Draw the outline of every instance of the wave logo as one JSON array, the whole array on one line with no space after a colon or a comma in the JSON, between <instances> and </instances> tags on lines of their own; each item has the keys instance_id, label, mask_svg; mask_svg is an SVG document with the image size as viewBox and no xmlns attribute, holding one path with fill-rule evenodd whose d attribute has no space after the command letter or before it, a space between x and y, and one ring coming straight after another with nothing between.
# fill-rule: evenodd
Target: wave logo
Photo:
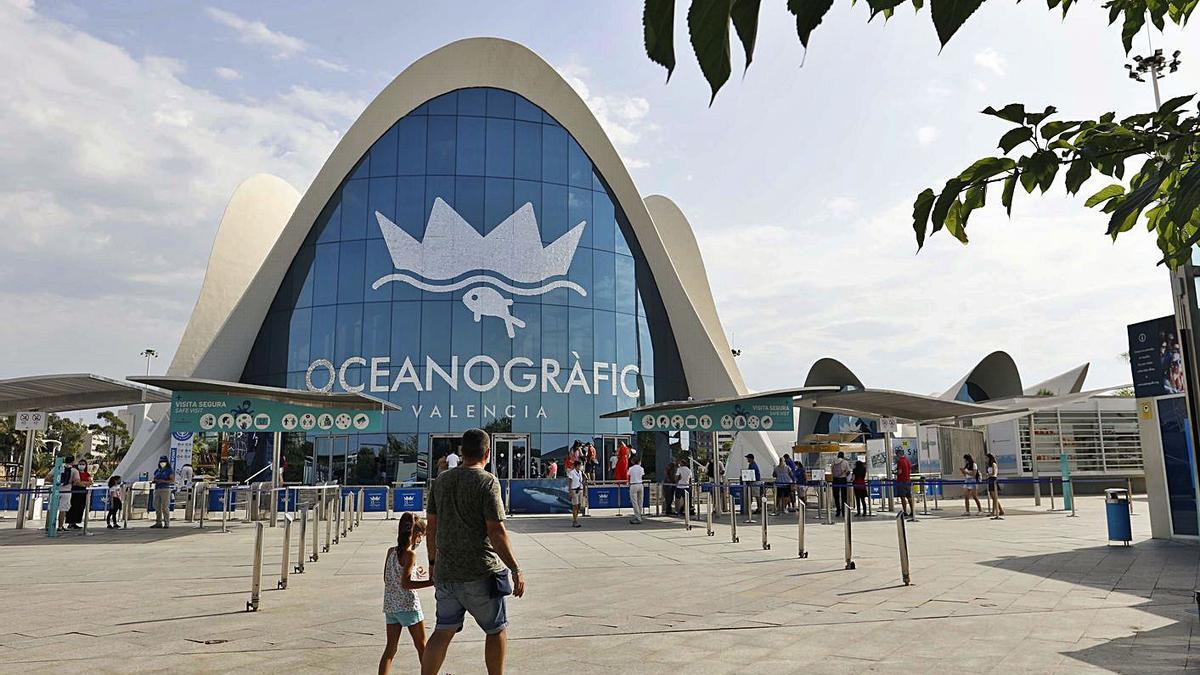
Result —
<instances>
[{"instance_id":1,"label":"wave logo","mask_svg":"<svg viewBox=\"0 0 1200 675\"><path fill-rule=\"evenodd\" d=\"M505 295L536 296L563 287L586 297L587 291L577 283L564 279L553 279L567 274L586 224L582 222L543 248L539 226L531 203L526 203L484 237L440 197L435 199L422 241L418 241L377 210L375 215L397 272L380 277L371 286L376 290L388 282L401 281L419 289L432 292L450 292L466 288L462 301L479 323L484 315L504 320L509 339L515 338L515 328L525 328L525 322L512 314L513 300Z\"/></svg>"}]
</instances>

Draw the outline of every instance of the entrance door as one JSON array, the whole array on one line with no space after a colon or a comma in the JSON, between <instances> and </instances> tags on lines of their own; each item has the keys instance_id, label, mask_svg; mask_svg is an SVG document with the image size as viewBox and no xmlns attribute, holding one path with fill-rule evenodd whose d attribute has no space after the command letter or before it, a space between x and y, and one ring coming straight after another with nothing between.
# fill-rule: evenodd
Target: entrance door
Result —
<instances>
[{"instance_id":1,"label":"entrance door","mask_svg":"<svg viewBox=\"0 0 1200 675\"><path fill-rule=\"evenodd\" d=\"M338 482L342 484L346 483L346 457L349 445L349 439L348 435L315 436L313 450L314 483Z\"/></svg>"},{"instance_id":2,"label":"entrance door","mask_svg":"<svg viewBox=\"0 0 1200 675\"><path fill-rule=\"evenodd\" d=\"M528 435L522 434L495 434L493 438L493 446L491 463L494 474L501 479L522 479L530 477L530 467L531 469Z\"/></svg>"},{"instance_id":3,"label":"entrance door","mask_svg":"<svg viewBox=\"0 0 1200 675\"><path fill-rule=\"evenodd\" d=\"M624 443L627 447L631 446L630 435L606 435L601 437L597 460L598 460L597 477L600 481L614 480L613 469L617 455L617 447L619 443Z\"/></svg>"},{"instance_id":4,"label":"entrance door","mask_svg":"<svg viewBox=\"0 0 1200 675\"><path fill-rule=\"evenodd\" d=\"M430 461L429 476L436 477L438 464L441 458L459 451L461 449L462 441L461 435L451 434L430 434Z\"/></svg>"}]
</instances>

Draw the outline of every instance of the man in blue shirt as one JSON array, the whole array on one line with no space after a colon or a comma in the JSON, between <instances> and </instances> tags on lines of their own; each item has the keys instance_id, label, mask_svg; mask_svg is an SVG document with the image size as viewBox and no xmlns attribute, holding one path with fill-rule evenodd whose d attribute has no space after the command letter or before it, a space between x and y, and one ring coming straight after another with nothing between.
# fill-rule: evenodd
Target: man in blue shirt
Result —
<instances>
[{"instance_id":1,"label":"man in blue shirt","mask_svg":"<svg viewBox=\"0 0 1200 675\"><path fill-rule=\"evenodd\" d=\"M154 489L153 496L156 515L156 522L151 528L169 528L170 514L169 508L170 504L171 488L175 481L175 475L166 455L162 455L159 460L158 467L154 473L153 479Z\"/></svg>"}]
</instances>

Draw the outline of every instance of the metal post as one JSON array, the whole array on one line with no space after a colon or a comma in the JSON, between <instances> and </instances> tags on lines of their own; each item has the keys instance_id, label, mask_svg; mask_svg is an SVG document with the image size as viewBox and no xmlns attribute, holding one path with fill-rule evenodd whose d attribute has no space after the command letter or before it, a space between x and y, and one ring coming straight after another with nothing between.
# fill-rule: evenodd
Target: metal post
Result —
<instances>
[{"instance_id":1,"label":"metal post","mask_svg":"<svg viewBox=\"0 0 1200 675\"><path fill-rule=\"evenodd\" d=\"M928 515L928 491L925 477L923 475L920 480L921 482L921 488L923 500L923 515Z\"/></svg>"},{"instance_id":2,"label":"metal post","mask_svg":"<svg viewBox=\"0 0 1200 675\"><path fill-rule=\"evenodd\" d=\"M357 525L361 525L362 520L365 510L365 489L360 489L358 496Z\"/></svg>"},{"instance_id":3,"label":"metal post","mask_svg":"<svg viewBox=\"0 0 1200 675\"><path fill-rule=\"evenodd\" d=\"M1076 500L1072 484L1071 483L1072 480L1069 476L1066 480L1066 484L1063 489L1064 497L1064 501L1066 501L1066 495L1070 492L1070 500L1071 512L1068 517L1077 517L1075 504Z\"/></svg>"},{"instance_id":4,"label":"metal post","mask_svg":"<svg viewBox=\"0 0 1200 675\"><path fill-rule=\"evenodd\" d=\"M209 488L208 483L202 483L198 489L201 494L200 497L200 509L198 517L198 525L199 529L204 529L204 523L207 512L208 500L208 492Z\"/></svg>"},{"instance_id":5,"label":"metal post","mask_svg":"<svg viewBox=\"0 0 1200 675\"><path fill-rule=\"evenodd\" d=\"M944 487L943 478L939 475L935 480L936 488L934 495L934 506L933 510L937 511L941 510L939 503L939 498Z\"/></svg>"},{"instance_id":6,"label":"metal post","mask_svg":"<svg viewBox=\"0 0 1200 675\"><path fill-rule=\"evenodd\" d=\"M33 517L27 513L32 510L32 504L36 501L31 491L32 485L32 463L36 432L32 430L25 430L25 451L23 459L21 482L21 489L18 500L18 517L15 529L24 529L27 517Z\"/></svg>"},{"instance_id":7,"label":"metal post","mask_svg":"<svg viewBox=\"0 0 1200 675\"><path fill-rule=\"evenodd\" d=\"M314 522L312 530L312 543L311 541L312 552L309 558L309 562L316 562L319 558L319 535L321 518L321 514L325 512L326 508L321 504L324 496L324 490L321 490L318 499L314 505Z\"/></svg>"},{"instance_id":8,"label":"metal post","mask_svg":"<svg viewBox=\"0 0 1200 675\"><path fill-rule=\"evenodd\" d=\"M844 529L845 569L850 570L857 569L853 561L852 548L852 515L848 505L844 505Z\"/></svg>"},{"instance_id":9,"label":"metal post","mask_svg":"<svg viewBox=\"0 0 1200 675\"><path fill-rule=\"evenodd\" d=\"M768 539L768 530L769 508L768 510L764 504L760 507L761 523L762 545L763 550L770 550L771 546Z\"/></svg>"},{"instance_id":10,"label":"metal post","mask_svg":"<svg viewBox=\"0 0 1200 675\"><path fill-rule=\"evenodd\" d=\"M1130 516L1134 514L1133 502L1133 498L1132 481L1131 477L1127 477L1126 481L1127 483L1127 493L1129 497L1128 504L1129 502L1129 508Z\"/></svg>"},{"instance_id":11,"label":"metal post","mask_svg":"<svg viewBox=\"0 0 1200 675\"><path fill-rule=\"evenodd\" d=\"M1053 478L1051 477L1048 482L1049 482L1050 502L1050 512L1055 510L1054 496L1053 483Z\"/></svg>"},{"instance_id":12,"label":"metal post","mask_svg":"<svg viewBox=\"0 0 1200 675\"><path fill-rule=\"evenodd\" d=\"M299 518L300 526L298 542L297 559L297 564L294 568L294 572L300 574L304 573L305 561L305 548L308 513L308 507L304 506L300 512Z\"/></svg>"},{"instance_id":13,"label":"metal post","mask_svg":"<svg viewBox=\"0 0 1200 675\"><path fill-rule=\"evenodd\" d=\"M806 504L802 501L798 503L798 557L803 559L808 557L808 553L805 549L805 528Z\"/></svg>"},{"instance_id":14,"label":"metal post","mask_svg":"<svg viewBox=\"0 0 1200 675\"><path fill-rule=\"evenodd\" d=\"M228 533L227 523L228 525L228 518L230 510L231 488L227 487L224 495L222 515L222 533ZM132 497L130 501L132 502Z\"/></svg>"},{"instance_id":15,"label":"metal post","mask_svg":"<svg viewBox=\"0 0 1200 675\"><path fill-rule=\"evenodd\" d=\"M739 543L739 538L737 534L737 527L736 523L738 515L731 497L730 502L729 516L730 514L731 538L731 543ZM743 485L743 503L746 498L745 493L745 488Z\"/></svg>"},{"instance_id":16,"label":"metal post","mask_svg":"<svg viewBox=\"0 0 1200 675\"><path fill-rule=\"evenodd\" d=\"M715 534L713 526L713 508L717 500L714 498L718 496L718 486L714 484L712 492L710 492L706 510L706 532L707 536L714 536Z\"/></svg>"},{"instance_id":17,"label":"metal post","mask_svg":"<svg viewBox=\"0 0 1200 675\"><path fill-rule=\"evenodd\" d=\"M832 525L834 524L834 506L833 502L834 498L833 488L831 482L827 482L825 486L827 498L826 501L826 519L827 524Z\"/></svg>"},{"instance_id":18,"label":"metal post","mask_svg":"<svg viewBox=\"0 0 1200 675\"><path fill-rule=\"evenodd\" d=\"M901 569L903 584L910 585L910 570L905 521L903 512L897 514L896 518L898 538L898 543Z\"/></svg>"},{"instance_id":19,"label":"metal post","mask_svg":"<svg viewBox=\"0 0 1200 675\"><path fill-rule=\"evenodd\" d=\"M329 500L327 495L323 495L322 510L325 522L325 541L322 552L329 552L331 548L333 525L333 513L336 509L336 504Z\"/></svg>"},{"instance_id":20,"label":"metal post","mask_svg":"<svg viewBox=\"0 0 1200 675\"><path fill-rule=\"evenodd\" d=\"M290 542L293 519L291 515L285 513L283 517L284 519L284 528L283 543L281 557L281 565L280 578L277 584L277 589L286 590L288 578L288 574L290 571Z\"/></svg>"},{"instance_id":21,"label":"metal post","mask_svg":"<svg viewBox=\"0 0 1200 675\"><path fill-rule=\"evenodd\" d=\"M273 432L271 474L271 503L270 512L271 526L276 527L277 514L278 508L278 496L277 491L282 485L282 473L279 469L281 464L282 450L282 432Z\"/></svg>"},{"instance_id":22,"label":"metal post","mask_svg":"<svg viewBox=\"0 0 1200 675\"><path fill-rule=\"evenodd\" d=\"M355 527L355 518L357 511L357 500L358 494L351 492L346 495L348 505L346 523L346 533L352 532Z\"/></svg>"},{"instance_id":23,"label":"metal post","mask_svg":"<svg viewBox=\"0 0 1200 675\"><path fill-rule=\"evenodd\" d=\"M85 505L83 516L83 528L82 532L85 537L89 536L89 524L91 508L91 490L89 489L84 491Z\"/></svg>"},{"instance_id":24,"label":"metal post","mask_svg":"<svg viewBox=\"0 0 1200 675\"><path fill-rule=\"evenodd\" d=\"M334 533L333 540L333 544L337 545L344 534L342 519L345 501L344 496L339 493L336 499L335 510L336 508Z\"/></svg>"},{"instance_id":25,"label":"metal post","mask_svg":"<svg viewBox=\"0 0 1200 675\"><path fill-rule=\"evenodd\" d=\"M691 495L690 487L685 489L684 498L684 519L685 529L690 532L692 528L690 516L691 504Z\"/></svg>"},{"instance_id":26,"label":"metal post","mask_svg":"<svg viewBox=\"0 0 1200 675\"><path fill-rule=\"evenodd\" d=\"M259 604L261 589L261 582L262 562L264 535L264 525L260 522L256 522L255 543L252 566L252 577L251 598L246 604L246 611L251 612L257 611Z\"/></svg>"},{"instance_id":27,"label":"metal post","mask_svg":"<svg viewBox=\"0 0 1200 675\"><path fill-rule=\"evenodd\" d=\"M892 443L892 436L891 432L884 432L884 438L886 462L887 491L887 510L890 512L894 510L894 486L892 482L893 478L893 469L895 462L895 458Z\"/></svg>"},{"instance_id":28,"label":"metal post","mask_svg":"<svg viewBox=\"0 0 1200 675\"><path fill-rule=\"evenodd\" d=\"M1031 462L1032 476L1034 480L1034 506L1041 506L1041 497L1040 478L1038 464L1036 460L1036 456L1031 440ZM1032 414L1030 417L1030 435L1032 439Z\"/></svg>"}]
</instances>

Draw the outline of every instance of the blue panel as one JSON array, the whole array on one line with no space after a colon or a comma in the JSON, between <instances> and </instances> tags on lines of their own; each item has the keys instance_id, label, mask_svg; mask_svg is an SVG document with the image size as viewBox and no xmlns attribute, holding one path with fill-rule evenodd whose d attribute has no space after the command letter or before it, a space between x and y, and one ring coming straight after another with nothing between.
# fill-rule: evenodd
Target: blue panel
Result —
<instances>
[{"instance_id":1,"label":"blue panel","mask_svg":"<svg viewBox=\"0 0 1200 675\"><path fill-rule=\"evenodd\" d=\"M468 175L477 176L484 176L485 162L485 133L486 121L480 118L466 117L459 117L457 125L456 148L456 173L460 176Z\"/></svg>"},{"instance_id":2,"label":"blue panel","mask_svg":"<svg viewBox=\"0 0 1200 675\"><path fill-rule=\"evenodd\" d=\"M335 329L337 318L337 308L333 306L316 307L312 311L312 321L310 355L310 360L325 359L332 361L336 358L335 347Z\"/></svg>"},{"instance_id":3,"label":"blue panel","mask_svg":"<svg viewBox=\"0 0 1200 675\"><path fill-rule=\"evenodd\" d=\"M543 244L550 244L567 232L569 216L568 203L568 189L564 186L544 182L542 194L542 214L539 223L541 227Z\"/></svg>"},{"instance_id":4,"label":"blue panel","mask_svg":"<svg viewBox=\"0 0 1200 675\"><path fill-rule=\"evenodd\" d=\"M451 353L461 355L465 358L481 353L482 340L481 323L475 321L472 312L461 302L449 302L451 318L450 329L442 339L449 342Z\"/></svg>"},{"instance_id":5,"label":"blue panel","mask_svg":"<svg viewBox=\"0 0 1200 675\"><path fill-rule=\"evenodd\" d=\"M341 240L346 241L366 238L367 205L367 199L369 182L365 180L357 180L346 183L342 191Z\"/></svg>"},{"instance_id":6,"label":"blue panel","mask_svg":"<svg viewBox=\"0 0 1200 675\"><path fill-rule=\"evenodd\" d=\"M411 358L415 367L424 364L420 359L421 317L421 302L392 302L391 354L394 367L398 368L405 358Z\"/></svg>"},{"instance_id":7,"label":"blue panel","mask_svg":"<svg viewBox=\"0 0 1200 675\"><path fill-rule=\"evenodd\" d=\"M381 241L368 241L366 247L362 283L363 284L362 299L368 302L379 302L393 300L393 292L412 287L400 282L385 282L377 289L372 287L375 282L396 271L386 246ZM419 299L419 292L413 290L411 299Z\"/></svg>"},{"instance_id":8,"label":"blue panel","mask_svg":"<svg viewBox=\"0 0 1200 675\"><path fill-rule=\"evenodd\" d=\"M579 243L579 247L591 248L593 228L592 223L592 190L572 187L568 193L568 216L565 226L568 231L582 223L585 225Z\"/></svg>"},{"instance_id":9,"label":"blue panel","mask_svg":"<svg viewBox=\"0 0 1200 675\"><path fill-rule=\"evenodd\" d=\"M511 92L495 89L488 89L486 92L487 100L486 104L488 117L508 118L511 119L514 115L516 95Z\"/></svg>"},{"instance_id":10,"label":"blue panel","mask_svg":"<svg viewBox=\"0 0 1200 675\"><path fill-rule=\"evenodd\" d=\"M565 289L568 299L568 304L574 307L591 307L593 299L591 294L593 270L592 249L578 248L575 254L568 275L569 280L581 286L588 294L583 295L571 290Z\"/></svg>"},{"instance_id":11,"label":"blue panel","mask_svg":"<svg viewBox=\"0 0 1200 675\"><path fill-rule=\"evenodd\" d=\"M1173 535L1197 535L1197 506L1193 482L1195 471L1193 456L1188 437L1188 425L1185 396L1158 399L1158 411L1165 473L1167 481L1168 502L1171 514Z\"/></svg>"},{"instance_id":12,"label":"blue panel","mask_svg":"<svg viewBox=\"0 0 1200 675\"><path fill-rule=\"evenodd\" d=\"M593 274L591 290L594 306L598 309L615 310L616 285L615 281L616 269L616 255L610 251L597 249L593 251Z\"/></svg>"},{"instance_id":13,"label":"blue panel","mask_svg":"<svg viewBox=\"0 0 1200 675\"><path fill-rule=\"evenodd\" d=\"M428 102L428 115L453 115L457 114L457 104L458 92L449 92L438 97Z\"/></svg>"},{"instance_id":14,"label":"blue panel","mask_svg":"<svg viewBox=\"0 0 1200 675\"><path fill-rule=\"evenodd\" d=\"M363 305L363 322L362 355L368 359L378 356L386 356L390 353L391 341L391 326L392 306L390 302L370 302Z\"/></svg>"},{"instance_id":15,"label":"blue panel","mask_svg":"<svg viewBox=\"0 0 1200 675\"><path fill-rule=\"evenodd\" d=\"M484 178L475 176L459 176L455 182L455 199L450 203L463 219L479 232L483 234L484 212Z\"/></svg>"},{"instance_id":16,"label":"blue panel","mask_svg":"<svg viewBox=\"0 0 1200 675\"><path fill-rule=\"evenodd\" d=\"M341 242L340 247L338 288L337 299L338 303L354 303L363 301L364 279L365 251L366 242L360 240Z\"/></svg>"},{"instance_id":17,"label":"blue panel","mask_svg":"<svg viewBox=\"0 0 1200 675\"><path fill-rule=\"evenodd\" d=\"M542 119L542 112L538 107L522 97L516 97L514 115L516 119L530 121L540 123Z\"/></svg>"},{"instance_id":18,"label":"blue panel","mask_svg":"<svg viewBox=\"0 0 1200 675\"><path fill-rule=\"evenodd\" d=\"M586 188L590 190L592 185L592 164L578 143L572 138L568 138L568 162L569 184L572 186Z\"/></svg>"},{"instance_id":19,"label":"blue panel","mask_svg":"<svg viewBox=\"0 0 1200 675\"><path fill-rule=\"evenodd\" d=\"M426 300L421 303L421 351L423 355L431 357L438 363L444 365L449 365L451 352L450 341L446 339L451 333L451 301ZM421 359L422 366L425 359Z\"/></svg>"},{"instance_id":20,"label":"blue panel","mask_svg":"<svg viewBox=\"0 0 1200 675\"><path fill-rule=\"evenodd\" d=\"M402 119L396 125L398 149L397 156L397 174L409 176L416 175L423 175L426 170L426 164L427 150L426 146L427 118L410 116Z\"/></svg>"},{"instance_id":21,"label":"blue panel","mask_svg":"<svg viewBox=\"0 0 1200 675\"><path fill-rule=\"evenodd\" d=\"M298 309L292 312L288 332L288 347L287 370L306 370L310 362L309 356L310 350L312 313L312 309Z\"/></svg>"},{"instance_id":22,"label":"blue panel","mask_svg":"<svg viewBox=\"0 0 1200 675\"><path fill-rule=\"evenodd\" d=\"M606 193L594 193L592 204L592 221L590 225L592 246L598 250L613 251L617 234L617 229L613 202L609 199Z\"/></svg>"},{"instance_id":23,"label":"blue panel","mask_svg":"<svg viewBox=\"0 0 1200 675\"><path fill-rule=\"evenodd\" d=\"M367 239L382 239L382 233L376 213L380 213L393 222L396 222L396 192L397 178L376 178L371 180L369 184L367 209L364 217L366 234Z\"/></svg>"},{"instance_id":24,"label":"blue panel","mask_svg":"<svg viewBox=\"0 0 1200 675\"><path fill-rule=\"evenodd\" d=\"M456 144L456 117L430 116L428 122L426 166L427 173L433 175L453 175L455 170Z\"/></svg>"},{"instance_id":25,"label":"blue panel","mask_svg":"<svg viewBox=\"0 0 1200 675\"><path fill-rule=\"evenodd\" d=\"M553 126L543 125L542 144L542 180L559 184L566 184L568 180L567 134L562 128Z\"/></svg>"},{"instance_id":26,"label":"blue panel","mask_svg":"<svg viewBox=\"0 0 1200 675\"><path fill-rule=\"evenodd\" d=\"M486 114L486 93L484 89L478 88L462 89L458 93L458 115L483 116Z\"/></svg>"},{"instance_id":27,"label":"blue panel","mask_svg":"<svg viewBox=\"0 0 1200 675\"><path fill-rule=\"evenodd\" d=\"M542 124L536 123L516 121L514 132L515 139L514 148L514 174L516 178L540 181L542 176Z\"/></svg>"},{"instance_id":28,"label":"blue panel","mask_svg":"<svg viewBox=\"0 0 1200 675\"><path fill-rule=\"evenodd\" d=\"M569 349L572 358L562 360L564 369L569 367L577 354L585 369L590 371L593 352L593 321L592 312L589 308L570 307L568 315Z\"/></svg>"},{"instance_id":29,"label":"blue panel","mask_svg":"<svg viewBox=\"0 0 1200 675\"><path fill-rule=\"evenodd\" d=\"M328 243L340 240L341 202L341 189L335 194L336 204L332 207L326 207L318 218L314 226L314 230L317 234L315 243Z\"/></svg>"},{"instance_id":30,"label":"blue panel","mask_svg":"<svg viewBox=\"0 0 1200 675\"><path fill-rule=\"evenodd\" d=\"M372 177L391 176L396 175L397 163L397 128L393 125L372 147L369 154L369 172Z\"/></svg>"},{"instance_id":31,"label":"blue panel","mask_svg":"<svg viewBox=\"0 0 1200 675\"><path fill-rule=\"evenodd\" d=\"M399 177L396 183L397 190L394 222L407 233L419 241L423 238L426 223L425 198L426 181L424 177Z\"/></svg>"},{"instance_id":32,"label":"blue panel","mask_svg":"<svg viewBox=\"0 0 1200 675\"><path fill-rule=\"evenodd\" d=\"M633 259L622 255L616 255L616 276L615 280L617 311L631 314L635 312L635 299L636 290L635 267Z\"/></svg>"},{"instance_id":33,"label":"blue panel","mask_svg":"<svg viewBox=\"0 0 1200 675\"><path fill-rule=\"evenodd\" d=\"M514 205L514 181L509 179L487 178L485 183L483 229L485 234L489 232L514 213L516 209Z\"/></svg>"},{"instance_id":34,"label":"blue panel","mask_svg":"<svg viewBox=\"0 0 1200 675\"><path fill-rule=\"evenodd\" d=\"M514 173L514 124L511 120L499 119L487 119L486 124L486 150L485 175L492 177L512 177Z\"/></svg>"},{"instance_id":35,"label":"blue panel","mask_svg":"<svg viewBox=\"0 0 1200 675\"><path fill-rule=\"evenodd\" d=\"M339 244L335 243L317 245L314 266L313 305L327 305L335 303L337 299L338 271L338 258Z\"/></svg>"},{"instance_id":36,"label":"blue panel","mask_svg":"<svg viewBox=\"0 0 1200 675\"><path fill-rule=\"evenodd\" d=\"M337 307L335 330L334 360L335 365L339 365L351 356L361 355L362 349L362 315L363 310L362 303L356 304L342 304Z\"/></svg>"}]
</instances>

